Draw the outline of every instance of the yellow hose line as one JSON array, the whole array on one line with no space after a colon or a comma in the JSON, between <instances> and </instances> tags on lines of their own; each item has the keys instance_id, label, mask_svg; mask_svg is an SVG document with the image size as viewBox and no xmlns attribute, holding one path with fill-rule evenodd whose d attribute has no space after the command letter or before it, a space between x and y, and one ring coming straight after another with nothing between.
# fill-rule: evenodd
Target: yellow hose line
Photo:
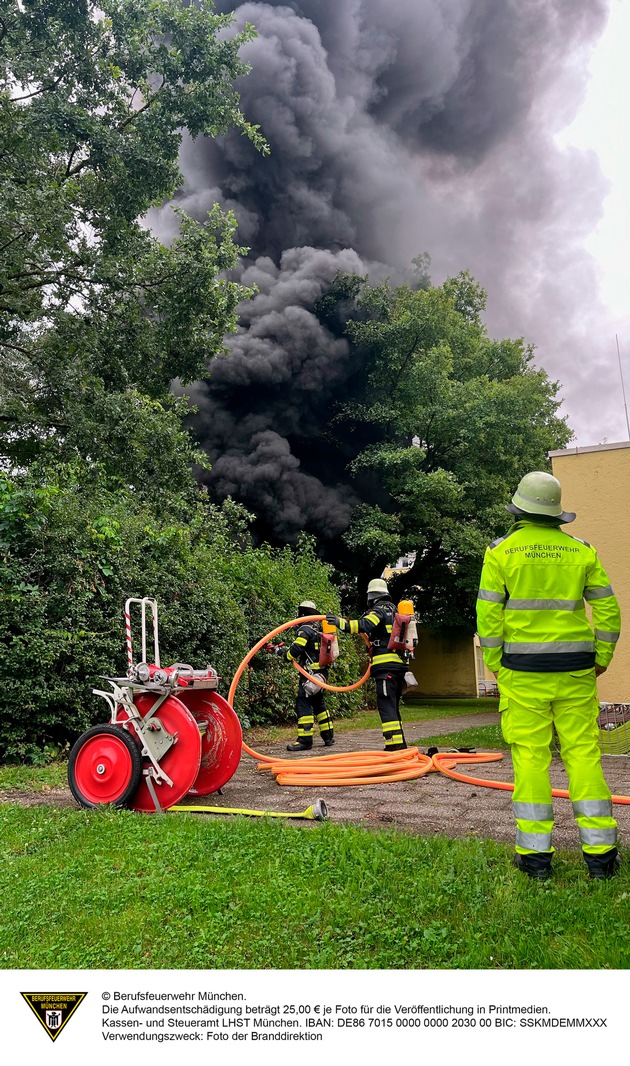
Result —
<instances>
[{"instance_id":1,"label":"yellow hose line","mask_svg":"<svg viewBox=\"0 0 630 1066\"><path fill-rule=\"evenodd\" d=\"M273 811L217 807L202 805L175 805L167 809L167 813L174 812L223 814L230 814L250 816L316 820L328 820L328 809L323 799L319 799L303 812L277 812Z\"/></svg>"}]
</instances>

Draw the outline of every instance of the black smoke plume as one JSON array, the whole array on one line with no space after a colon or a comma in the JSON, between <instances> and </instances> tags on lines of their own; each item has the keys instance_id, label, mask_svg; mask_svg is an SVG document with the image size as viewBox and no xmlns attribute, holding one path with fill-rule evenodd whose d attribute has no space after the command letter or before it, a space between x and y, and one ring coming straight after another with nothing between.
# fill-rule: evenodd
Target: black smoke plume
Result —
<instances>
[{"instance_id":1,"label":"black smoke plume","mask_svg":"<svg viewBox=\"0 0 630 1066\"><path fill-rule=\"evenodd\" d=\"M245 138L230 135L218 141L185 142L181 161L186 183L179 200L189 212L201 218L215 200L234 210L239 222L239 239L251 249L241 277L259 287L259 295L243 305L239 334L229 340L230 357L212 363L209 379L188 390L199 409L194 426L213 463L210 484L219 499L231 494L255 511L266 535L291 542L302 528L335 539L347 526L354 500L346 471L326 464L325 429L333 403L351 396L355 369L346 340L321 322L313 309L339 270L401 279L414 255L430 252L434 282L467 268L489 292L488 325L492 335L524 336L539 346L538 362L564 383L570 422L579 431L607 415L606 373L593 384L593 363L604 358L592 340L600 324L594 265L578 243L597 220L606 186L594 157L557 148L553 135L571 119L584 95L588 54L606 23L606 0L301 0L289 3L226 2L216 8L236 11L237 24L254 23L260 36L241 53L253 70L239 85L245 115L260 125L272 148L269 157L260 156ZM165 207L152 221L163 235L173 224ZM582 398L588 388L588 413Z\"/></svg>"}]
</instances>

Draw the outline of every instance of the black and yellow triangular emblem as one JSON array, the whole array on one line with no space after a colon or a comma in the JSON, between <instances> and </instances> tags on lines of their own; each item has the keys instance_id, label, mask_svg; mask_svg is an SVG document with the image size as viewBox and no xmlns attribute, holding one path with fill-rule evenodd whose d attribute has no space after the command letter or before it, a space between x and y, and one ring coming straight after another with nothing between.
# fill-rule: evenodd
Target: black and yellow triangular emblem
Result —
<instances>
[{"instance_id":1,"label":"black and yellow triangular emblem","mask_svg":"<svg viewBox=\"0 0 630 1066\"><path fill-rule=\"evenodd\" d=\"M50 1037L54 1041L65 1026L87 994L83 992L65 993L58 992L46 993L37 992L31 993L22 992L21 994Z\"/></svg>"}]
</instances>

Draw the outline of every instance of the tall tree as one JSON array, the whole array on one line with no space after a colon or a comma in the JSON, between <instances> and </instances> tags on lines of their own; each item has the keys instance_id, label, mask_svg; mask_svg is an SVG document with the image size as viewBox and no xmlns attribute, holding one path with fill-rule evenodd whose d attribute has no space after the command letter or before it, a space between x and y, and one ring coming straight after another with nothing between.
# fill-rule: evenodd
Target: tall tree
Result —
<instances>
[{"instance_id":1,"label":"tall tree","mask_svg":"<svg viewBox=\"0 0 630 1066\"><path fill-rule=\"evenodd\" d=\"M353 488L362 497L343 540L348 554L342 567L363 582L403 554L416 552L414 567L397 582L397 591L414 590L423 621L436 626L471 624L479 567L486 543L509 524L504 505L524 471L548 467L548 450L565 446L572 433L558 413L558 385L533 364L533 349L522 340L490 340L482 320L486 294L465 271L438 287L393 289L386 284L374 287L351 278L339 279L338 288L319 310L330 320L336 306L353 294L354 304L346 319L345 331L353 346L354 398L339 406L330 428L353 476Z\"/></svg>"},{"instance_id":2,"label":"tall tree","mask_svg":"<svg viewBox=\"0 0 630 1066\"><path fill-rule=\"evenodd\" d=\"M225 272L235 265L240 250L234 243L235 219L215 208L203 223L182 216L178 238L165 248L141 222L148 209L170 197L181 182L178 157L182 134L215 136L235 127L265 151L263 139L241 114L233 80L248 70L238 57L239 46L255 31L231 32L231 16L217 15L208 0L184 7L178 0L15 0L4 5L0 19L0 322L0 423L4 430L4 451L14 463L26 464L36 457L65 458L77 454L123 465L130 429L149 422L176 430L180 419L167 395L171 379L193 380L222 347L225 333L234 328L236 304L248 291L228 280Z\"/></svg>"}]
</instances>

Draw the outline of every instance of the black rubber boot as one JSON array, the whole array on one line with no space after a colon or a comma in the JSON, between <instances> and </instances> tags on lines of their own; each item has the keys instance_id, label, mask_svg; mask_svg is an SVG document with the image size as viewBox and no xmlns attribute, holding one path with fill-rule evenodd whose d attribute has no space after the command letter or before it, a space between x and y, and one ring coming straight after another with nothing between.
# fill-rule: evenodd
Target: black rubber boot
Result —
<instances>
[{"instance_id":1,"label":"black rubber boot","mask_svg":"<svg viewBox=\"0 0 630 1066\"><path fill-rule=\"evenodd\" d=\"M385 749L386 752L393 752L406 749L408 744L404 740L402 743L394 745L386 746Z\"/></svg>"},{"instance_id":2,"label":"black rubber boot","mask_svg":"<svg viewBox=\"0 0 630 1066\"><path fill-rule=\"evenodd\" d=\"M545 881L549 880L552 874L551 857L551 853L534 853L523 855L518 853L514 856L513 863L516 868L532 879L539 881Z\"/></svg>"},{"instance_id":3,"label":"black rubber boot","mask_svg":"<svg viewBox=\"0 0 630 1066\"><path fill-rule=\"evenodd\" d=\"M295 743L287 745L287 751L293 752L298 751L312 750L312 738L299 738Z\"/></svg>"},{"instance_id":4,"label":"black rubber boot","mask_svg":"<svg viewBox=\"0 0 630 1066\"><path fill-rule=\"evenodd\" d=\"M325 730L320 733L324 746L329 747L334 744L334 730Z\"/></svg>"},{"instance_id":5,"label":"black rubber boot","mask_svg":"<svg viewBox=\"0 0 630 1066\"><path fill-rule=\"evenodd\" d=\"M614 848L603 854L594 854L583 853L590 877L594 879L602 880L609 879L617 875L619 871L620 859L618 855L617 848Z\"/></svg>"}]
</instances>

